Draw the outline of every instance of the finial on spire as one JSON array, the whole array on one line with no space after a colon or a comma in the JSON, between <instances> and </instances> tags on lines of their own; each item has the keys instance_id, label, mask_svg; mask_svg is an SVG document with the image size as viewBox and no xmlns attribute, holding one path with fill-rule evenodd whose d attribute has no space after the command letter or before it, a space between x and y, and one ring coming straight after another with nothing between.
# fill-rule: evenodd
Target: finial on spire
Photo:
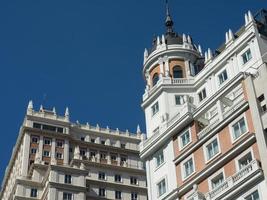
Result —
<instances>
[{"instance_id":1,"label":"finial on spire","mask_svg":"<svg viewBox=\"0 0 267 200\"><path fill-rule=\"evenodd\" d=\"M174 24L171 18L170 12L169 9L168 0L165 1L166 5L166 16L165 25L167 29L167 34L172 34L174 33L173 28L173 24Z\"/></svg>"},{"instance_id":2,"label":"finial on spire","mask_svg":"<svg viewBox=\"0 0 267 200\"><path fill-rule=\"evenodd\" d=\"M28 105L27 109L32 110L33 108L33 101L31 99L28 104Z\"/></svg>"}]
</instances>

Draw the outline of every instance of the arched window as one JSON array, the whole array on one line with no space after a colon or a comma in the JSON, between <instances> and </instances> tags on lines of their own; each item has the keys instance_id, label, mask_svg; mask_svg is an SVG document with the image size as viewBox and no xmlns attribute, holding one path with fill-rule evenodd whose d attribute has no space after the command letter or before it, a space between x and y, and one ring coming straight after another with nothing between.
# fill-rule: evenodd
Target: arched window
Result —
<instances>
[{"instance_id":1,"label":"arched window","mask_svg":"<svg viewBox=\"0 0 267 200\"><path fill-rule=\"evenodd\" d=\"M159 79L159 77L158 73L156 73L153 75L152 82L153 86L156 85Z\"/></svg>"},{"instance_id":2,"label":"arched window","mask_svg":"<svg viewBox=\"0 0 267 200\"><path fill-rule=\"evenodd\" d=\"M183 71L180 66L174 66L173 71L173 78L183 78Z\"/></svg>"}]
</instances>

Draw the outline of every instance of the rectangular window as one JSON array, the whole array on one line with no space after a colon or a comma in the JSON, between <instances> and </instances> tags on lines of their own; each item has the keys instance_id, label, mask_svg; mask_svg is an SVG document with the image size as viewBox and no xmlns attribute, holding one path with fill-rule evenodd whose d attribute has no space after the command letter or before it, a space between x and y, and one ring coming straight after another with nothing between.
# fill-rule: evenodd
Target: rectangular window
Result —
<instances>
[{"instance_id":1,"label":"rectangular window","mask_svg":"<svg viewBox=\"0 0 267 200\"><path fill-rule=\"evenodd\" d=\"M151 108L152 110L152 116L154 116L159 110L159 105L157 101Z\"/></svg>"},{"instance_id":2,"label":"rectangular window","mask_svg":"<svg viewBox=\"0 0 267 200\"><path fill-rule=\"evenodd\" d=\"M121 175L117 174L116 173L114 178L115 182L122 182L122 180Z\"/></svg>"},{"instance_id":3,"label":"rectangular window","mask_svg":"<svg viewBox=\"0 0 267 200\"><path fill-rule=\"evenodd\" d=\"M47 145L51 145L51 139L49 138L44 138L44 144Z\"/></svg>"},{"instance_id":4,"label":"rectangular window","mask_svg":"<svg viewBox=\"0 0 267 200\"><path fill-rule=\"evenodd\" d=\"M105 145L105 140L101 140L101 144L104 145Z\"/></svg>"},{"instance_id":5,"label":"rectangular window","mask_svg":"<svg viewBox=\"0 0 267 200\"><path fill-rule=\"evenodd\" d=\"M43 154L44 157L50 157L50 151L44 151Z\"/></svg>"},{"instance_id":6,"label":"rectangular window","mask_svg":"<svg viewBox=\"0 0 267 200\"><path fill-rule=\"evenodd\" d=\"M183 95L175 95L175 104L178 105L183 105L184 103Z\"/></svg>"},{"instance_id":7,"label":"rectangular window","mask_svg":"<svg viewBox=\"0 0 267 200\"><path fill-rule=\"evenodd\" d=\"M241 118L241 119L232 126L233 139L236 140L238 138L243 134L247 132L247 129L244 117Z\"/></svg>"},{"instance_id":8,"label":"rectangular window","mask_svg":"<svg viewBox=\"0 0 267 200\"><path fill-rule=\"evenodd\" d=\"M56 154L56 158L59 159L63 159L63 157L62 153L57 152Z\"/></svg>"},{"instance_id":9,"label":"rectangular window","mask_svg":"<svg viewBox=\"0 0 267 200\"><path fill-rule=\"evenodd\" d=\"M65 175L64 183L69 184L73 183L72 182L72 176L68 174Z\"/></svg>"},{"instance_id":10,"label":"rectangular window","mask_svg":"<svg viewBox=\"0 0 267 200\"><path fill-rule=\"evenodd\" d=\"M91 138L91 142L94 143L95 143L95 139L93 138Z\"/></svg>"},{"instance_id":11,"label":"rectangular window","mask_svg":"<svg viewBox=\"0 0 267 200\"><path fill-rule=\"evenodd\" d=\"M242 53L243 64L247 63L252 57L251 51L249 48L243 55Z\"/></svg>"},{"instance_id":12,"label":"rectangular window","mask_svg":"<svg viewBox=\"0 0 267 200\"><path fill-rule=\"evenodd\" d=\"M164 178L162 181L161 181L157 184L158 196L162 196L165 192L166 194L166 183Z\"/></svg>"},{"instance_id":13,"label":"rectangular window","mask_svg":"<svg viewBox=\"0 0 267 200\"><path fill-rule=\"evenodd\" d=\"M131 200L138 200L138 194L136 192L132 192L131 195Z\"/></svg>"},{"instance_id":14,"label":"rectangular window","mask_svg":"<svg viewBox=\"0 0 267 200\"><path fill-rule=\"evenodd\" d=\"M37 136L32 136L31 141L33 143L38 143L39 139Z\"/></svg>"},{"instance_id":15,"label":"rectangular window","mask_svg":"<svg viewBox=\"0 0 267 200\"><path fill-rule=\"evenodd\" d=\"M121 199L122 198L121 191L115 191L115 199Z\"/></svg>"},{"instance_id":16,"label":"rectangular window","mask_svg":"<svg viewBox=\"0 0 267 200\"><path fill-rule=\"evenodd\" d=\"M98 177L99 180L105 180L106 178L106 176L105 172L99 172Z\"/></svg>"},{"instance_id":17,"label":"rectangular window","mask_svg":"<svg viewBox=\"0 0 267 200\"><path fill-rule=\"evenodd\" d=\"M189 130L186 131L180 135L179 139L180 141L180 148L183 148L184 147L191 142L191 135Z\"/></svg>"},{"instance_id":18,"label":"rectangular window","mask_svg":"<svg viewBox=\"0 0 267 200\"><path fill-rule=\"evenodd\" d=\"M201 90L198 94L199 102L203 101L207 96L206 93L206 89L205 88Z\"/></svg>"},{"instance_id":19,"label":"rectangular window","mask_svg":"<svg viewBox=\"0 0 267 200\"><path fill-rule=\"evenodd\" d=\"M54 126L47 125L43 124L42 127L43 130L46 130L56 132L56 127Z\"/></svg>"},{"instance_id":20,"label":"rectangular window","mask_svg":"<svg viewBox=\"0 0 267 200\"><path fill-rule=\"evenodd\" d=\"M106 190L104 189L106 188L99 188L99 196L104 197L105 197Z\"/></svg>"},{"instance_id":21,"label":"rectangular window","mask_svg":"<svg viewBox=\"0 0 267 200\"><path fill-rule=\"evenodd\" d=\"M90 157L95 157L96 156L96 152L94 151L90 151Z\"/></svg>"},{"instance_id":22,"label":"rectangular window","mask_svg":"<svg viewBox=\"0 0 267 200\"><path fill-rule=\"evenodd\" d=\"M70 193L64 192L63 195L63 200L72 200L72 193Z\"/></svg>"},{"instance_id":23,"label":"rectangular window","mask_svg":"<svg viewBox=\"0 0 267 200\"><path fill-rule=\"evenodd\" d=\"M186 178L191 175L194 171L194 168L193 159L191 158L183 164L184 174L184 178Z\"/></svg>"},{"instance_id":24,"label":"rectangular window","mask_svg":"<svg viewBox=\"0 0 267 200\"><path fill-rule=\"evenodd\" d=\"M206 146L206 154L207 160L209 160L215 156L215 155L219 153L219 147L217 138L215 139L207 145Z\"/></svg>"},{"instance_id":25,"label":"rectangular window","mask_svg":"<svg viewBox=\"0 0 267 200\"><path fill-rule=\"evenodd\" d=\"M37 123L33 123L33 128L41 129L41 124Z\"/></svg>"},{"instance_id":26,"label":"rectangular window","mask_svg":"<svg viewBox=\"0 0 267 200\"><path fill-rule=\"evenodd\" d=\"M111 154L111 161L117 161L117 156L115 154Z\"/></svg>"},{"instance_id":27,"label":"rectangular window","mask_svg":"<svg viewBox=\"0 0 267 200\"><path fill-rule=\"evenodd\" d=\"M32 188L31 191L30 197L37 197L37 189L36 188Z\"/></svg>"},{"instance_id":28,"label":"rectangular window","mask_svg":"<svg viewBox=\"0 0 267 200\"><path fill-rule=\"evenodd\" d=\"M244 156L240 159L238 161L238 166L240 170L248 165L252 160L252 155L250 151L249 153Z\"/></svg>"},{"instance_id":29,"label":"rectangular window","mask_svg":"<svg viewBox=\"0 0 267 200\"><path fill-rule=\"evenodd\" d=\"M62 133L63 133L63 128L61 127L57 127L57 132Z\"/></svg>"},{"instance_id":30,"label":"rectangular window","mask_svg":"<svg viewBox=\"0 0 267 200\"><path fill-rule=\"evenodd\" d=\"M61 140L57 140L56 142L56 146L59 147L63 147L63 143L65 143Z\"/></svg>"},{"instance_id":31,"label":"rectangular window","mask_svg":"<svg viewBox=\"0 0 267 200\"><path fill-rule=\"evenodd\" d=\"M31 154L36 154L37 150L36 148L31 148Z\"/></svg>"},{"instance_id":32,"label":"rectangular window","mask_svg":"<svg viewBox=\"0 0 267 200\"><path fill-rule=\"evenodd\" d=\"M106 159L106 152L100 152L100 159Z\"/></svg>"},{"instance_id":33,"label":"rectangular window","mask_svg":"<svg viewBox=\"0 0 267 200\"><path fill-rule=\"evenodd\" d=\"M86 149L82 148L80 150L80 154L81 156L85 156L86 154Z\"/></svg>"},{"instance_id":34,"label":"rectangular window","mask_svg":"<svg viewBox=\"0 0 267 200\"><path fill-rule=\"evenodd\" d=\"M223 70L223 72L222 72L218 75L219 83L220 85L225 82L228 78L227 71L225 70L227 69Z\"/></svg>"},{"instance_id":35,"label":"rectangular window","mask_svg":"<svg viewBox=\"0 0 267 200\"><path fill-rule=\"evenodd\" d=\"M223 173L221 173L212 179L211 180L211 185L212 189L216 188L217 187L223 183L224 181L224 177Z\"/></svg>"},{"instance_id":36,"label":"rectangular window","mask_svg":"<svg viewBox=\"0 0 267 200\"><path fill-rule=\"evenodd\" d=\"M135 185L139 184L138 183L138 181L136 177L130 177L130 184Z\"/></svg>"},{"instance_id":37,"label":"rectangular window","mask_svg":"<svg viewBox=\"0 0 267 200\"><path fill-rule=\"evenodd\" d=\"M246 195L245 200L260 200L258 190L255 191L247 196Z\"/></svg>"},{"instance_id":38,"label":"rectangular window","mask_svg":"<svg viewBox=\"0 0 267 200\"><path fill-rule=\"evenodd\" d=\"M121 143L121 148L124 149L126 148L126 144L125 143Z\"/></svg>"},{"instance_id":39,"label":"rectangular window","mask_svg":"<svg viewBox=\"0 0 267 200\"><path fill-rule=\"evenodd\" d=\"M161 150L156 154L155 159L156 157L156 167L160 166L164 161L164 157L163 150Z\"/></svg>"}]
</instances>

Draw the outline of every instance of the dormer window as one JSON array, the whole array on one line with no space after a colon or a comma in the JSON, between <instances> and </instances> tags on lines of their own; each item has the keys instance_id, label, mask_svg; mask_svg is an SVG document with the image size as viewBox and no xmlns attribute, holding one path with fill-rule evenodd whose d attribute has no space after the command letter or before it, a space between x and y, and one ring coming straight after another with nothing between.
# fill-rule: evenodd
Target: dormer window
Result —
<instances>
[{"instance_id":1,"label":"dormer window","mask_svg":"<svg viewBox=\"0 0 267 200\"><path fill-rule=\"evenodd\" d=\"M159 77L158 73L155 73L153 76L152 80L152 84L154 87L157 83L159 79Z\"/></svg>"},{"instance_id":2,"label":"dormer window","mask_svg":"<svg viewBox=\"0 0 267 200\"><path fill-rule=\"evenodd\" d=\"M174 66L173 71L173 78L183 78L183 71L180 66Z\"/></svg>"}]
</instances>

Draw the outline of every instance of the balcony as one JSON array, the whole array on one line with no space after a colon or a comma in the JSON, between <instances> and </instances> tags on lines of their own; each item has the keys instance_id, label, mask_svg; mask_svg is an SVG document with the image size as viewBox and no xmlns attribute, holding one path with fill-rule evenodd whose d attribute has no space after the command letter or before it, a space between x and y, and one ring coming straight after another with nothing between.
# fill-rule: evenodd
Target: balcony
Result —
<instances>
[{"instance_id":1,"label":"balcony","mask_svg":"<svg viewBox=\"0 0 267 200\"><path fill-rule=\"evenodd\" d=\"M261 116L262 118L262 122L264 129L267 129L267 111L263 112L262 112Z\"/></svg>"},{"instance_id":2,"label":"balcony","mask_svg":"<svg viewBox=\"0 0 267 200\"><path fill-rule=\"evenodd\" d=\"M192 86L192 88L195 82L195 79L193 78L177 78L173 79L169 77L163 77L161 78L160 78L156 85L147 90L143 96L143 100L147 99L149 95L150 95L156 91L161 85L173 85L178 86L176 85L183 86Z\"/></svg>"},{"instance_id":3,"label":"balcony","mask_svg":"<svg viewBox=\"0 0 267 200\"><path fill-rule=\"evenodd\" d=\"M222 195L230 192L230 190L236 187L240 184L246 179L250 180L250 179L254 174L254 172L261 170L260 166L257 160L252 160L249 164L232 176L228 177L223 183L205 195L206 200L217 199L217 198L220 199L219 197Z\"/></svg>"}]
</instances>

